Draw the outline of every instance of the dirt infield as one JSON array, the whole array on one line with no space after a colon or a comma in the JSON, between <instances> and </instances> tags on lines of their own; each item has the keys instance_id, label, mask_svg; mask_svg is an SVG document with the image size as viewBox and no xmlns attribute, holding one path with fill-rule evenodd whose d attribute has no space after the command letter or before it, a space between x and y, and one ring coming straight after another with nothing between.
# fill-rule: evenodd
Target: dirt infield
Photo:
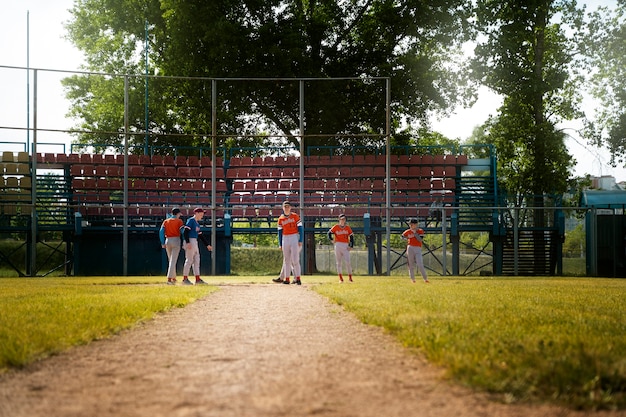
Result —
<instances>
[{"instance_id":1,"label":"dirt infield","mask_svg":"<svg viewBox=\"0 0 626 417\"><path fill-rule=\"evenodd\" d=\"M81 346L18 371L0 375L0 417L101 416L173 417L182 416L356 416L420 416L491 417L586 416L590 414L548 406L506 405L445 380L442 371L427 363L417 354L409 352L381 330L360 323L355 318L304 286L268 285L222 285L219 291L183 309L177 309L112 338ZM593 414L599 416L626 416L625 412Z\"/></svg>"}]
</instances>

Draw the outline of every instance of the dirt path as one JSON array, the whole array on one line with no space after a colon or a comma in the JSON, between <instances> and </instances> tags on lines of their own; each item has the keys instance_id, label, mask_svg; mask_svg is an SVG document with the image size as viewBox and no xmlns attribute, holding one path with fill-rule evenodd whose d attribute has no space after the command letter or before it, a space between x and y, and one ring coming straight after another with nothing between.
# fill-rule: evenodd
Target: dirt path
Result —
<instances>
[{"instance_id":1,"label":"dirt path","mask_svg":"<svg viewBox=\"0 0 626 417\"><path fill-rule=\"evenodd\" d=\"M19 371L0 376L0 417L111 416L155 417L198 416L240 417L245 416L417 416L494 417L580 416L587 415L547 406L510 406L491 401L486 397L443 380L441 371L407 351L379 329L364 325L305 286L299 287L279 285L222 286L220 291L185 308L172 311L132 330L109 339L82 346ZM622 416L626 413L603 413L598 415Z\"/></svg>"}]
</instances>

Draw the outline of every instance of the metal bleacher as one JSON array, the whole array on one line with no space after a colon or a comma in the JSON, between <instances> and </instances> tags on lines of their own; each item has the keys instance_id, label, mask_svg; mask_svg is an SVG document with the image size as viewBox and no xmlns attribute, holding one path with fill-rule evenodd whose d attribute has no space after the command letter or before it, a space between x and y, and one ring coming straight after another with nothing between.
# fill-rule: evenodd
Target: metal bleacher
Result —
<instances>
[{"instance_id":1,"label":"metal bleacher","mask_svg":"<svg viewBox=\"0 0 626 417\"><path fill-rule=\"evenodd\" d=\"M236 154L225 159L216 158L215 207L211 207L212 173L211 158L207 156L128 155L128 214L130 227L158 226L171 207L178 205L186 216L196 205L215 210L216 217L221 218L228 212L235 231L237 227L249 227L254 232L262 232L274 227L272 222L281 212L281 202L289 198L303 216L314 222L332 221L341 213L352 219L362 219L367 214L371 217L386 217L386 156L382 154L304 156L304 160L292 155L250 156ZM490 230L492 223L490 207L495 206L496 183L493 175L474 175L469 171L490 168L483 165L478 165L465 154L448 152L437 154L410 154L391 155L389 176L390 202L389 213L392 221L402 223L411 217L427 219L430 205L439 197L445 206L452 208L468 206L479 209L458 211L458 226L464 230ZM39 153L37 157L37 170L56 170L56 175L38 175L37 211L47 211L57 225L66 224L70 230L76 211L91 227L120 227L124 206L124 155L118 154ZM32 208L31 193L33 181L28 153L3 152L2 156L1 211L2 216L28 216Z\"/></svg>"}]
</instances>

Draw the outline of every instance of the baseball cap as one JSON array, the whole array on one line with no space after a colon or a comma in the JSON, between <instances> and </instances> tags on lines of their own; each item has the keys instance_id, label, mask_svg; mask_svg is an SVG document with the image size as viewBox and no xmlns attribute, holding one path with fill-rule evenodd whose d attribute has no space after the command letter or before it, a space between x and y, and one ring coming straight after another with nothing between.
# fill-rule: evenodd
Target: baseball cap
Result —
<instances>
[{"instance_id":1,"label":"baseball cap","mask_svg":"<svg viewBox=\"0 0 626 417\"><path fill-rule=\"evenodd\" d=\"M291 203L288 201L284 201L282 204L283 207L287 206L291 206Z\"/></svg>"},{"instance_id":2,"label":"baseball cap","mask_svg":"<svg viewBox=\"0 0 626 417\"><path fill-rule=\"evenodd\" d=\"M410 221L411 224L418 224L418 220L414 218L413 217Z\"/></svg>"},{"instance_id":3,"label":"baseball cap","mask_svg":"<svg viewBox=\"0 0 626 417\"><path fill-rule=\"evenodd\" d=\"M346 215L342 213L342 215L341 213L338 217L338 219L345 219L346 217Z\"/></svg>"},{"instance_id":4,"label":"baseball cap","mask_svg":"<svg viewBox=\"0 0 626 417\"><path fill-rule=\"evenodd\" d=\"M175 215L181 212L182 211L178 208L174 208L171 210L171 214L174 215Z\"/></svg>"},{"instance_id":5,"label":"baseball cap","mask_svg":"<svg viewBox=\"0 0 626 417\"><path fill-rule=\"evenodd\" d=\"M199 207L196 208L192 211L195 213L200 213L198 212L205 213L205 210Z\"/></svg>"}]
</instances>

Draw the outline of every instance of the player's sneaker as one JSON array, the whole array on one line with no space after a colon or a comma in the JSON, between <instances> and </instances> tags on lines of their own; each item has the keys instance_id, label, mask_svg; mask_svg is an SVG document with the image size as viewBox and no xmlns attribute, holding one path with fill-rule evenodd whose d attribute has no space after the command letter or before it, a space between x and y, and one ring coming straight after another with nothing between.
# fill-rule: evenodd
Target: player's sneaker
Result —
<instances>
[{"instance_id":1,"label":"player's sneaker","mask_svg":"<svg viewBox=\"0 0 626 417\"><path fill-rule=\"evenodd\" d=\"M427 279L423 281L425 282L423 283L427 283L427 284L431 282Z\"/></svg>"},{"instance_id":2,"label":"player's sneaker","mask_svg":"<svg viewBox=\"0 0 626 417\"><path fill-rule=\"evenodd\" d=\"M290 279L288 278L284 280L281 282L284 284L290 284Z\"/></svg>"},{"instance_id":3,"label":"player's sneaker","mask_svg":"<svg viewBox=\"0 0 626 417\"><path fill-rule=\"evenodd\" d=\"M167 284L168 285L176 285L176 279L174 278L170 279L168 279Z\"/></svg>"},{"instance_id":4,"label":"player's sneaker","mask_svg":"<svg viewBox=\"0 0 626 417\"><path fill-rule=\"evenodd\" d=\"M182 280L181 284L184 285L193 285L193 283L188 279L186 278Z\"/></svg>"},{"instance_id":5,"label":"player's sneaker","mask_svg":"<svg viewBox=\"0 0 626 417\"><path fill-rule=\"evenodd\" d=\"M349 277L349 282L354 282L352 278L353 277Z\"/></svg>"},{"instance_id":6,"label":"player's sneaker","mask_svg":"<svg viewBox=\"0 0 626 417\"><path fill-rule=\"evenodd\" d=\"M344 281L342 277L340 277L339 280L340 283L343 283Z\"/></svg>"},{"instance_id":7,"label":"player's sneaker","mask_svg":"<svg viewBox=\"0 0 626 417\"><path fill-rule=\"evenodd\" d=\"M300 285L302 285L301 280L298 278L294 280L293 284Z\"/></svg>"},{"instance_id":8,"label":"player's sneaker","mask_svg":"<svg viewBox=\"0 0 626 417\"><path fill-rule=\"evenodd\" d=\"M284 280L280 277L278 277L271 280L275 283L282 283L283 281Z\"/></svg>"},{"instance_id":9,"label":"player's sneaker","mask_svg":"<svg viewBox=\"0 0 626 417\"><path fill-rule=\"evenodd\" d=\"M209 285L206 282L201 279L196 279L195 284L196 285Z\"/></svg>"}]
</instances>

